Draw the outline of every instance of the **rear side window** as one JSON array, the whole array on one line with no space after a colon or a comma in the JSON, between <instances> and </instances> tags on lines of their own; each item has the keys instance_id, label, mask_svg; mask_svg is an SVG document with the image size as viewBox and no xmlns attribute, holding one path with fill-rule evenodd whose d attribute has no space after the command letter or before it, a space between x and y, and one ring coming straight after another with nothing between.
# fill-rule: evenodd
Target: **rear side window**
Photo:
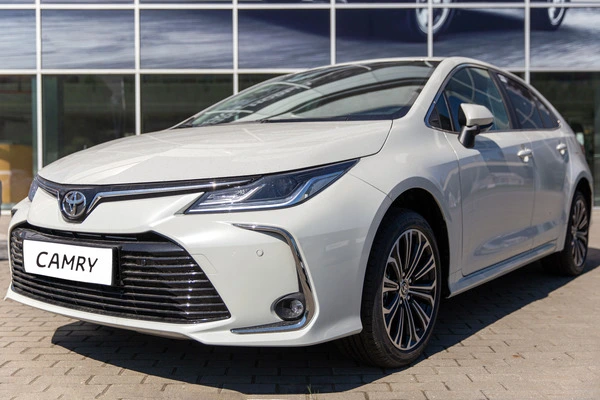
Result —
<instances>
[{"instance_id":1,"label":"rear side window","mask_svg":"<svg viewBox=\"0 0 600 400\"><path fill-rule=\"evenodd\" d=\"M490 130L506 130L510 129L510 122L505 104L498 88L487 70L480 68L472 68L470 67L461 69L455 73L445 87L444 92L447 100L455 130L459 131L464 123L460 105L466 103L482 105L488 108L494 116L494 123Z\"/></svg>"},{"instance_id":2,"label":"rear side window","mask_svg":"<svg viewBox=\"0 0 600 400\"><path fill-rule=\"evenodd\" d=\"M434 108L433 109L429 119L429 123L432 127L448 131L452 131L452 126L450 113L446 102L443 94L439 96L439 97Z\"/></svg>"},{"instance_id":3,"label":"rear side window","mask_svg":"<svg viewBox=\"0 0 600 400\"><path fill-rule=\"evenodd\" d=\"M545 129L551 129L558 128L559 126L558 118L542 103L540 99L534 96L536 101L537 106Z\"/></svg>"},{"instance_id":4,"label":"rear side window","mask_svg":"<svg viewBox=\"0 0 600 400\"><path fill-rule=\"evenodd\" d=\"M504 87L512 105L518 122L521 129L543 129L544 125L537 107L536 100L530 92L525 87L513 80L508 78L503 75L498 75L500 81Z\"/></svg>"}]
</instances>

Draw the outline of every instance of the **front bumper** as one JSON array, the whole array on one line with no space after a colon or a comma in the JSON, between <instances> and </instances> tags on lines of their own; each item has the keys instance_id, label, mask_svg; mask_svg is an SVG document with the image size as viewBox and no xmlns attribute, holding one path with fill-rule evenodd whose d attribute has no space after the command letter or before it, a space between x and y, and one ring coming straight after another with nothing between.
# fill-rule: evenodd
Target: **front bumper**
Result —
<instances>
[{"instance_id":1,"label":"front bumper","mask_svg":"<svg viewBox=\"0 0 600 400\"><path fill-rule=\"evenodd\" d=\"M226 214L186 215L178 213L199 196L194 194L106 203L99 205L80 225L67 222L61 217L57 200L40 189L31 203L27 200L18 205L9 230L27 223L31 226L62 231L120 234L134 234L153 232L175 242L191 255L207 276L229 310L231 317L223 320L195 323L170 323L107 315L54 305L22 295L9 288L7 297L28 305L82 320L171 337L187 337L208 344L286 346L315 344L361 331L360 305L364 272L367 257L381 210L387 208L385 195L352 175L347 174L333 185L306 203L287 209ZM307 298L308 314L297 323L284 324L273 310L273 302L286 294L303 291Z\"/></svg>"}]
</instances>

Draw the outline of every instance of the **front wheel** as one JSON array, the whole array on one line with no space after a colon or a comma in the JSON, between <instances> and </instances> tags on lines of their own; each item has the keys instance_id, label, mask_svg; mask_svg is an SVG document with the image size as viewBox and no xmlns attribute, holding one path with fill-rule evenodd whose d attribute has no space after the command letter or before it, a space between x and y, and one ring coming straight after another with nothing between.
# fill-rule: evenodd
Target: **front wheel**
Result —
<instances>
[{"instance_id":1,"label":"front wheel","mask_svg":"<svg viewBox=\"0 0 600 400\"><path fill-rule=\"evenodd\" d=\"M561 252L556 253L543 260L543 264L546 269L563 275L572 276L578 276L583 270L587 256L590 219L589 207L586 198L581 192L577 191L573 198L568 222L564 248Z\"/></svg>"},{"instance_id":2,"label":"front wheel","mask_svg":"<svg viewBox=\"0 0 600 400\"><path fill-rule=\"evenodd\" d=\"M363 362L382 367L397 367L409 364L418 358L426 346L431 336L439 308L441 292L441 268L438 250L433 232L426 220L417 213L407 210L399 210L386 219L385 225L377 235L369 259L364 283L361 313L363 328L361 333L339 341L340 348L346 353Z\"/></svg>"}]
</instances>

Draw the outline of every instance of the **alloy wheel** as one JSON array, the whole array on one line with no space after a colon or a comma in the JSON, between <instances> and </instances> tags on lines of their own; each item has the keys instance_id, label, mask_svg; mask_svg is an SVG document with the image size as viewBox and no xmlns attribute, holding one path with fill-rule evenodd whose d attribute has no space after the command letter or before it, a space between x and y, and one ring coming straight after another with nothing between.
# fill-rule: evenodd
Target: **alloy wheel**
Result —
<instances>
[{"instance_id":1,"label":"alloy wheel","mask_svg":"<svg viewBox=\"0 0 600 400\"><path fill-rule=\"evenodd\" d=\"M429 326L433 323L437 292L436 263L431 244L422 232L415 229L404 231L395 243L389 255L383 279L382 292L382 311L386 330L389 338L394 345L401 350L408 351L418 346L425 335Z\"/></svg>"},{"instance_id":2,"label":"alloy wheel","mask_svg":"<svg viewBox=\"0 0 600 400\"><path fill-rule=\"evenodd\" d=\"M579 267L584 263L587 254L589 226L589 219L586 205L584 200L578 197L573 209L571 225L571 250L574 264Z\"/></svg>"}]
</instances>

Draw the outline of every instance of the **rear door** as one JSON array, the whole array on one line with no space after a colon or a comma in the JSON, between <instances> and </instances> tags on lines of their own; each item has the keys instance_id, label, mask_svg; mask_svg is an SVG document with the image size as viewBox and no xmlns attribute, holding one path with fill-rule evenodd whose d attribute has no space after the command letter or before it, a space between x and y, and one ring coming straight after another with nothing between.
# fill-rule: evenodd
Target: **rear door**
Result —
<instances>
[{"instance_id":1,"label":"rear door","mask_svg":"<svg viewBox=\"0 0 600 400\"><path fill-rule=\"evenodd\" d=\"M498 80L504 88L515 115L520 128L526 134L530 141L533 156L532 161L535 179L535 193L532 226L536 235L533 243L534 247L557 239L563 229L566 216L564 214L567 189L567 164L569 155L564 135L559 125L558 119L553 113L535 94L515 80L507 76L498 75Z\"/></svg>"}]
</instances>

